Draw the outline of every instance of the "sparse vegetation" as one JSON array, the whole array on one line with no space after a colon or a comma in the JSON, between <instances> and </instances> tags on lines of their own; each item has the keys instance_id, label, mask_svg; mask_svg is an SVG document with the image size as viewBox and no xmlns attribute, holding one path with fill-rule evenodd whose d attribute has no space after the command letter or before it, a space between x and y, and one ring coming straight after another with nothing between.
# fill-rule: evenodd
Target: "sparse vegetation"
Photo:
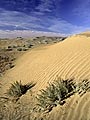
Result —
<instances>
[{"instance_id":1,"label":"sparse vegetation","mask_svg":"<svg viewBox=\"0 0 90 120\"><path fill-rule=\"evenodd\" d=\"M5 53L1 53L0 56L0 73L1 75L7 70L14 67L14 63L13 62L15 59L13 55L8 53L7 54Z\"/></svg>"},{"instance_id":2,"label":"sparse vegetation","mask_svg":"<svg viewBox=\"0 0 90 120\"><path fill-rule=\"evenodd\" d=\"M71 79L63 80L59 78L60 79L56 80L52 83L50 83L46 89L41 90L41 91L40 95L39 93L37 99L35 99L35 96L33 95L31 95L30 101L27 102L29 103L22 103L22 101L18 101L14 103L12 103L8 101L7 103L7 99L4 99L4 97L0 97L0 119L3 120L18 120L16 119L23 120L28 120L26 119L35 120L48 120L48 115L50 114L42 114L43 112L41 108L47 113L46 110L49 112L53 109L52 108L58 104L62 105L69 96L70 98L70 95L74 95L76 93L81 94L84 91L88 92L90 88L90 84L89 80L84 80L78 83L74 82L76 80ZM8 92L10 96L19 97L24 94L25 94L27 90L31 88L35 85L34 83L30 83L25 85L22 85L21 80L20 82L16 81L15 83L11 85ZM36 101L37 100L38 100L38 104L39 106L36 105ZM81 89L83 91L80 93L79 93Z\"/></svg>"},{"instance_id":3,"label":"sparse vegetation","mask_svg":"<svg viewBox=\"0 0 90 120\"><path fill-rule=\"evenodd\" d=\"M26 93L27 91L28 90L35 86L35 83L31 82L27 84L23 85L20 80L20 82L19 82L17 81L12 84L11 85L11 86L8 90L7 94L10 96L18 98L19 97Z\"/></svg>"},{"instance_id":4,"label":"sparse vegetation","mask_svg":"<svg viewBox=\"0 0 90 120\"><path fill-rule=\"evenodd\" d=\"M17 48L17 51L27 51L29 49L27 48Z\"/></svg>"},{"instance_id":5,"label":"sparse vegetation","mask_svg":"<svg viewBox=\"0 0 90 120\"><path fill-rule=\"evenodd\" d=\"M80 83L77 83L77 84L72 80L74 79L70 79L64 80L60 79L58 80L57 80L50 84L49 85L45 90L43 89L39 92L42 92L37 96L38 104L42 109L42 110L46 111L45 110L51 111L49 110L53 110L51 109L58 104L63 105L65 103L65 99L76 93L80 93L78 94L82 95L80 94L84 93L89 90L90 86L90 82L88 80L84 80Z\"/></svg>"},{"instance_id":6,"label":"sparse vegetation","mask_svg":"<svg viewBox=\"0 0 90 120\"><path fill-rule=\"evenodd\" d=\"M7 70L13 67L14 67L13 62L12 65L8 63L12 62L11 61L11 58L18 58L18 56L23 54L28 50L37 46L41 44L51 44L55 42L56 42L56 43L61 41L62 38L65 38L63 37L49 37L41 36L43 37L29 38L25 38L19 37L10 39L8 38L0 39L0 76L2 76L6 71ZM2 57L5 56L9 58L7 62L6 59L6 58L1 59L1 57Z\"/></svg>"},{"instance_id":7,"label":"sparse vegetation","mask_svg":"<svg viewBox=\"0 0 90 120\"><path fill-rule=\"evenodd\" d=\"M34 45L30 44L29 43L28 48L30 48Z\"/></svg>"},{"instance_id":8,"label":"sparse vegetation","mask_svg":"<svg viewBox=\"0 0 90 120\"><path fill-rule=\"evenodd\" d=\"M17 48L17 46L13 45L12 48Z\"/></svg>"},{"instance_id":9,"label":"sparse vegetation","mask_svg":"<svg viewBox=\"0 0 90 120\"><path fill-rule=\"evenodd\" d=\"M13 51L13 49L11 48L7 48L6 51Z\"/></svg>"},{"instance_id":10,"label":"sparse vegetation","mask_svg":"<svg viewBox=\"0 0 90 120\"><path fill-rule=\"evenodd\" d=\"M75 91L76 86L75 85L72 79L68 80L60 80L62 79L52 82L54 83L49 84L49 86L45 89L47 90L41 90L41 94L38 94L37 101L38 99L39 104L38 105L45 110L50 109L54 106L56 106L58 104L62 104L63 100L65 100L65 98L66 98L74 93Z\"/></svg>"},{"instance_id":11,"label":"sparse vegetation","mask_svg":"<svg viewBox=\"0 0 90 120\"><path fill-rule=\"evenodd\" d=\"M27 51L29 49L27 48L23 48L23 51Z\"/></svg>"},{"instance_id":12,"label":"sparse vegetation","mask_svg":"<svg viewBox=\"0 0 90 120\"><path fill-rule=\"evenodd\" d=\"M22 51L24 49L20 48L17 48L17 51Z\"/></svg>"},{"instance_id":13,"label":"sparse vegetation","mask_svg":"<svg viewBox=\"0 0 90 120\"><path fill-rule=\"evenodd\" d=\"M8 46L8 50L10 48L12 48L12 46Z\"/></svg>"}]
</instances>

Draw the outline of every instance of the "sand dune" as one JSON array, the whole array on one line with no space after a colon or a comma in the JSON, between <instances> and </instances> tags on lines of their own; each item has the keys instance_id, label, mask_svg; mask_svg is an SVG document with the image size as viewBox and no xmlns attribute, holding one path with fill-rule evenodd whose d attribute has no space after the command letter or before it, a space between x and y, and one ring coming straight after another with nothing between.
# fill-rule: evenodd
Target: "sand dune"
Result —
<instances>
[{"instance_id":1,"label":"sand dune","mask_svg":"<svg viewBox=\"0 0 90 120\"><path fill-rule=\"evenodd\" d=\"M36 48L31 51L28 52L21 57L16 61L16 66L12 69L7 72L3 78L3 83L6 88L12 82L18 80L22 80L23 83L26 83L30 81L33 81L37 83L34 89L36 92L43 88L45 88L48 84L48 82L51 82L58 76L65 79L70 78L74 78L78 81L85 79L90 79L90 37L88 37L84 35L75 35L73 36L68 38L64 41L53 45L42 47ZM80 97L76 95L72 97L68 101L63 108L59 107L54 108L50 115L53 116L49 119L54 120L85 120L85 119L89 120L90 118L89 113L90 115L90 100L88 97L90 96L88 93L83 96L83 97L78 98Z\"/></svg>"},{"instance_id":2,"label":"sand dune","mask_svg":"<svg viewBox=\"0 0 90 120\"><path fill-rule=\"evenodd\" d=\"M90 38L85 36L81 36L79 35L77 36L73 36L68 38L64 41L50 46L47 46L34 49L33 50L28 52L16 61L16 67L15 67L7 72L3 79L7 79L5 80L3 80L7 83L12 81L21 80L26 83L26 82L33 81L37 82L36 89L37 90L38 90L45 87L46 86L48 82L50 82L56 78L56 76L59 76L63 78L70 78L74 77L75 79L80 80L88 78L90 78L90 42Z\"/></svg>"}]
</instances>

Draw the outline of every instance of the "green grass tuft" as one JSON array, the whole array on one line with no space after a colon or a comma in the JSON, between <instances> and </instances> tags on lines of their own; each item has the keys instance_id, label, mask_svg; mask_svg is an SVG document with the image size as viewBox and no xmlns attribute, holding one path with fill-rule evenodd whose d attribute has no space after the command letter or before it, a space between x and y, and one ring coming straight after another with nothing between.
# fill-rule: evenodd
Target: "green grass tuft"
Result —
<instances>
[{"instance_id":1,"label":"green grass tuft","mask_svg":"<svg viewBox=\"0 0 90 120\"><path fill-rule=\"evenodd\" d=\"M26 93L27 91L28 90L35 86L35 83L32 82L24 85L20 82L22 81L19 82L17 81L12 84L11 85L11 86L8 90L7 94L10 96L17 97L19 97Z\"/></svg>"},{"instance_id":2,"label":"green grass tuft","mask_svg":"<svg viewBox=\"0 0 90 120\"><path fill-rule=\"evenodd\" d=\"M65 80L63 80L59 79L61 80L56 80L56 81L48 85L50 86L46 87L46 90L41 90L40 92L42 93L38 94L37 98L38 102L38 105L45 110L47 109L51 109L52 107L57 105L58 104L62 104L63 100L66 100L64 99L75 93L75 89L76 87L72 79L68 80L69 79Z\"/></svg>"},{"instance_id":3,"label":"green grass tuft","mask_svg":"<svg viewBox=\"0 0 90 120\"><path fill-rule=\"evenodd\" d=\"M63 80L59 78L60 79L56 80L52 83L47 86L45 90L43 88L40 92L40 94L38 94L36 98L37 98L38 104L42 110L47 111L45 110L51 111L54 106L57 106L57 104L63 105L64 104L66 99L72 95L75 95L73 94L77 93L81 96L88 91L90 91L90 82L88 80L84 80L78 83L74 82L76 80L71 79Z\"/></svg>"}]
</instances>

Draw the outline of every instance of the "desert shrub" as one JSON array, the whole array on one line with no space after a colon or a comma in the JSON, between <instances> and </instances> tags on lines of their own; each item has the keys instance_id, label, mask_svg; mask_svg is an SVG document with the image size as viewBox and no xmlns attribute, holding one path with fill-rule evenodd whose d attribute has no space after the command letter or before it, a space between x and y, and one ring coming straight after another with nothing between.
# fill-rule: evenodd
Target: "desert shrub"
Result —
<instances>
[{"instance_id":1,"label":"desert shrub","mask_svg":"<svg viewBox=\"0 0 90 120\"><path fill-rule=\"evenodd\" d=\"M65 80L63 80L59 79L61 80L56 80L56 81L50 84L48 84L50 85L46 87L46 90L42 89L40 92L42 93L38 94L37 98L38 102L38 105L42 108L44 109L42 110L46 110L49 109L49 110L53 108L53 106L56 106L58 104L62 104L63 101L64 103L65 98L66 98L75 93L75 91L76 87L74 81L73 83L73 79L67 80L69 79Z\"/></svg>"},{"instance_id":2,"label":"desert shrub","mask_svg":"<svg viewBox=\"0 0 90 120\"><path fill-rule=\"evenodd\" d=\"M34 45L32 44L30 44L29 43L28 48L30 48Z\"/></svg>"},{"instance_id":3,"label":"desert shrub","mask_svg":"<svg viewBox=\"0 0 90 120\"><path fill-rule=\"evenodd\" d=\"M18 47L14 45L11 47L16 48Z\"/></svg>"},{"instance_id":4,"label":"desert shrub","mask_svg":"<svg viewBox=\"0 0 90 120\"><path fill-rule=\"evenodd\" d=\"M29 49L27 48L23 48L23 51L27 51Z\"/></svg>"},{"instance_id":5,"label":"desert shrub","mask_svg":"<svg viewBox=\"0 0 90 120\"><path fill-rule=\"evenodd\" d=\"M26 93L27 91L28 90L35 86L35 83L32 82L24 85L20 82L22 81L19 82L17 81L12 84L11 85L11 86L8 90L7 95L14 97L19 97Z\"/></svg>"},{"instance_id":6,"label":"desert shrub","mask_svg":"<svg viewBox=\"0 0 90 120\"><path fill-rule=\"evenodd\" d=\"M26 45L23 45L23 47L26 47Z\"/></svg>"},{"instance_id":7,"label":"desert shrub","mask_svg":"<svg viewBox=\"0 0 90 120\"><path fill-rule=\"evenodd\" d=\"M16 65L12 64L9 64L11 69L12 68Z\"/></svg>"},{"instance_id":8,"label":"desert shrub","mask_svg":"<svg viewBox=\"0 0 90 120\"><path fill-rule=\"evenodd\" d=\"M17 48L17 51L22 51L24 49L20 48Z\"/></svg>"},{"instance_id":9,"label":"desert shrub","mask_svg":"<svg viewBox=\"0 0 90 120\"><path fill-rule=\"evenodd\" d=\"M12 48L12 46L8 46L8 48Z\"/></svg>"},{"instance_id":10,"label":"desert shrub","mask_svg":"<svg viewBox=\"0 0 90 120\"><path fill-rule=\"evenodd\" d=\"M12 48L8 48L8 49L5 50L7 51L12 51L13 49Z\"/></svg>"},{"instance_id":11,"label":"desert shrub","mask_svg":"<svg viewBox=\"0 0 90 120\"><path fill-rule=\"evenodd\" d=\"M44 110L50 110L48 111L52 110L52 108L58 104L63 105L64 102L65 104L65 99L66 99L72 95L75 95L73 94L77 93L81 96L88 91L90 91L90 81L88 80L82 80L82 81L77 83L73 81L76 81L72 79L69 79L65 80L59 79L57 80L56 80L52 83L47 86L45 90L43 88L40 92L40 94L38 94L36 98L37 98L38 104L36 105L38 105Z\"/></svg>"}]
</instances>

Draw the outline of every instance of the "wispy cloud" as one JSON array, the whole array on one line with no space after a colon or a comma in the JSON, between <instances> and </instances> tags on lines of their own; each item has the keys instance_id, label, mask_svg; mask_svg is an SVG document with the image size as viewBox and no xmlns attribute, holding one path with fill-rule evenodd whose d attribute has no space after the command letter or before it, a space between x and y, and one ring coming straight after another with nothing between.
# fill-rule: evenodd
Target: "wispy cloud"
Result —
<instances>
[{"instance_id":1,"label":"wispy cloud","mask_svg":"<svg viewBox=\"0 0 90 120\"><path fill-rule=\"evenodd\" d=\"M59 18L56 18L53 16L54 17L50 16L44 16L46 15L42 12L38 12L34 11L30 14L28 15L22 12L13 11L9 11L4 9L0 9L1 13L0 11L0 30L26 30L41 31L46 32L44 31L58 33L69 35L67 34L72 34L84 31L90 29L87 27L85 27L74 25L70 23L65 20L63 20L59 15Z\"/></svg>"},{"instance_id":2,"label":"wispy cloud","mask_svg":"<svg viewBox=\"0 0 90 120\"><path fill-rule=\"evenodd\" d=\"M73 34L83 32L89 30L90 30L90 28L88 27L86 27L74 25L64 20L59 20L57 19L53 21L53 23L48 29L55 32L55 31L58 32L68 34L66 35Z\"/></svg>"},{"instance_id":3,"label":"wispy cloud","mask_svg":"<svg viewBox=\"0 0 90 120\"><path fill-rule=\"evenodd\" d=\"M34 9L41 11L39 12L51 12L53 8L52 9L54 2L54 0L50 1L51 0L40 0L40 4Z\"/></svg>"},{"instance_id":4,"label":"wispy cloud","mask_svg":"<svg viewBox=\"0 0 90 120\"><path fill-rule=\"evenodd\" d=\"M23 30L12 30L14 31L6 30L0 30L0 38L10 38L23 37L30 37L43 36L66 36L63 34L51 32L45 32L37 31Z\"/></svg>"},{"instance_id":5,"label":"wispy cloud","mask_svg":"<svg viewBox=\"0 0 90 120\"><path fill-rule=\"evenodd\" d=\"M14 26L16 28L22 27L24 29L31 29L29 28L34 27L34 28L37 27L35 28L40 27L42 26L36 24L38 20L39 22L40 20L40 18L34 17L21 12L13 11L9 11L2 9L2 12L0 12L0 26L2 26L6 27L7 30L7 26Z\"/></svg>"}]
</instances>

